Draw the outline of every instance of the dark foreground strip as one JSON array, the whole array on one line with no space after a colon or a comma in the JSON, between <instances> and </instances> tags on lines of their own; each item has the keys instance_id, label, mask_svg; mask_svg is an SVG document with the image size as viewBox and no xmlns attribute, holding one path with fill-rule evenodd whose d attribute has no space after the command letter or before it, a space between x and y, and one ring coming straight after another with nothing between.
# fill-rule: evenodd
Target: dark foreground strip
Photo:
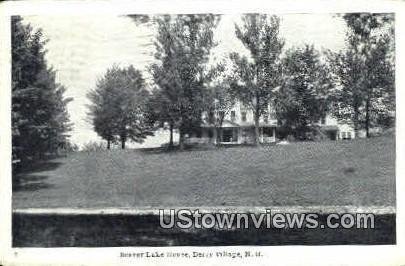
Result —
<instances>
[{"instance_id":1,"label":"dark foreground strip","mask_svg":"<svg viewBox=\"0 0 405 266\"><path fill-rule=\"evenodd\" d=\"M226 245L345 245L353 244L368 245L383 245L396 243L395 228L395 214L384 214L375 216L375 229L249 229L228 230L208 229L194 229L190 230L170 229L162 229L159 225L159 215L118 215L82 214L76 215L62 214L32 214L14 213L12 226L13 240L13 247L108 247L131 246L203 246Z\"/></svg>"}]
</instances>

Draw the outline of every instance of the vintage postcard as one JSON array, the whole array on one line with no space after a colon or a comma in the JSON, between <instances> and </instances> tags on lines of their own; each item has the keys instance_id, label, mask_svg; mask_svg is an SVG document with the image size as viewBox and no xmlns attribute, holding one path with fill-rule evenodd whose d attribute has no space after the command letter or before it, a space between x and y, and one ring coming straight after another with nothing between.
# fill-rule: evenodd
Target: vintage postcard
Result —
<instances>
[{"instance_id":1,"label":"vintage postcard","mask_svg":"<svg viewBox=\"0 0 405 266\"><path fill-rule=\"evenodd\" d=\"M164 1L105 2L24 1L1 3L1 156L2 221L2 265L112 265L222 264L333 265L400 265L405 263L400 251L403 240L403 223L400 219L404 188L401 180L404 125L400 109L403 63L404 6L401 2L376 1L369 5L364 2L310 1L274 2L254 1L250 3L223 1Z\"/></svg>"}]
</instances>

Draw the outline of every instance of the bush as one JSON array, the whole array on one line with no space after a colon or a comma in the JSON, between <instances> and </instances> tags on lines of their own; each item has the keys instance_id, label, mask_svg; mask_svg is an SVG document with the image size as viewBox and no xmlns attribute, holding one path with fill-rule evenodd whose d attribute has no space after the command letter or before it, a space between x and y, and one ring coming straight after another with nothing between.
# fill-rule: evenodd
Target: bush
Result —
<instances>
[{"instance_id":1,"label":"bush","mask_svg":"<svg viewBox=\"0 0 405 266\"><path fill-rule=\"evenodd\" d=\"M297 139L293 136L295 135L290 134L288 135L287 135L285 139L289 142L293 142Z\"/></svg>"},{"instance_id":2,"label":"bush","mask_svg":"<svg viewBox=\"0 0 405 266\"><path fill-rule=\"evenodd\" d=\"M106 150L107 148L105 144L101 142L91 141L89 141L82 146L81 150L83 151L90 152Z\"/></svg>"},{"instance_id":3,"label":"bush","mask_svg":"<svg viewBox=\"0 0 405 266\"><path fill-rule=\"evenodd\" d=\"M62 150L68 153L72 152L76 152L79 151L79 146L76 144L75 144L68 142L65 147L64 146Z\"/></svg>"}]
</instances>

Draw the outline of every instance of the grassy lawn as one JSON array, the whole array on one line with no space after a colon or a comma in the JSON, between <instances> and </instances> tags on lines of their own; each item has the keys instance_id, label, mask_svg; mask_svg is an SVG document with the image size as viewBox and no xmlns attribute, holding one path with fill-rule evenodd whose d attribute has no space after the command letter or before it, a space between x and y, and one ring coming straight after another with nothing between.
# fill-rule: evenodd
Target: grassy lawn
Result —
<instances>
[{"instance_id":1,"label":"grassy lawn","mask_svg":"<svg viewBox=\"0 0 405 266\"><path fill-rule=\"evenodd\" d=\"M116 150L93 153L81 152L51 161L35 170L20 176L21 184L13 190L13 208L84 207L88 208L105 207L234 206L330 206L352 205L357 206L395 206L395 141L393 135L368 139L360 139L352 141L328 142L305 142L256 148L252 147L239 147L166 153L136 150Z\"/></svg>"}]
</instances>

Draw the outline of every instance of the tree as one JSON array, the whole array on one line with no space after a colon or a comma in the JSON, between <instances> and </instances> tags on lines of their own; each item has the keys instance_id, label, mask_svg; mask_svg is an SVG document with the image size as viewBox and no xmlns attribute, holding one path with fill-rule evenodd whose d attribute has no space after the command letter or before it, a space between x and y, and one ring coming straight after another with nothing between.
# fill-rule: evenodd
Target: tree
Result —
<instances>
[{"instance_id":1,"label":"tree","mask_svg":"<svg viewBox=\"0 0 405 266\"><path fill-rule=\"evenodd\" d=\"M106 73L97 83L96 88L88 93L88 97L91 102L89 115L92 120L94 129L98 135L107 141L107 148L109 149L111 144L118 140L121 142L121 148L125 150L125 145L128 139L137 142L143 142L146 137L152 134L152 129L148 121L147 108L149 93L145 88L145 83L140 71L131 66L125 68L121 68L114 66L106 71Z\"/></svg>"},{"instance_id":2,"label":"tree","mask_svg":"<svg viewBox=\"0 0 405 266\"><path fill-rule=\"evenodd\" d=\"M30 25L24 24L21 17L15 16L11 19L12 31L12 128L13 158L21 160L23 164L36 160L45 158L46 155L56 155L59 149L63 148L68 146L68 137L67 133L71 128L72 125L69 120L69 116L67 110L67 104L73 99L64 97L66 88L56 82L55 73L53 69L48 67L45 57L46 53L45 47L46 43L41 30L34 31Z\"/></svg>"},{"instance_id":3,"label":"tree","mask_svg":"<svg viewBox=\"0 0 405 266\"><path fill-rule=\"evenodd\" d=\"M202 114L205 108L204 99L210 77L207 65L211 48L215 45L213 38L213 29L217 24L218 20L218 16L208 14L204 15L189 15L161 16L156 18L158 32L156 37L155 48L156 46L155 58L157 62L151 66L151 70L154 81L160 91L157 99L162 99L164 104L164 112L168 112L163 116L159 116L159 118L169 123L171 128L177 128L179 131L179 143L180 149L183 149L185 135L192 132L195 128L200 126Z\"/></svg>"},{"instance_id":4,"label":"tree","mask_svg":"<svg viewBox=\"0 0 405 266\"><path fill-rule=\"evenodd\" d=\"M279 27L280 19L276 16L272 16L253 14L243 16L243 27L235 25L237 37L250 52L251 60L236 53L232 53L230 57L234 65L234 81L232 82L231 89L238 98L253 111L255 130L255 144L259 145L259 120L262 115L269 111L269 105L273 97L273 91L280 85L281 79L281 63L280 56L285 42L279 36Z\"/></svg>"},{"instance_id":5,"label":"tree","mask_svg":"<svg viewBox=\"0 0 405 266\"><path fill-rule=\"evenodd\" d=\"M227 116L234 106L236 102L236 98L232 91L230 87L232 80L226 73L225 64L221 62L211 69L211 73L210 74L212 78L211 82L208 86L208 89L205 101L206 101L206 114L204 122L215 127L216 134L217 138L217 142L220 142L221 131L222 125L226 116Z\"/></svg>"},{"instance_id":6,"label":"tree","mask_svg":"<svg viewBox=\"0 0 405 266\"><path fill-rule=\"evenodd\" d=\"M346 49L337 53L330 52L329 56L329 60L335 74L335 78L338 85L333 94L335 105L334 112L337 117L342 120L348 120L352 122L357 136L359 129L365 129L367 138L370 136L370 128L377 125L383 120L392 116L395 109L394 56L393 18L392 15L386 14L354 13L356 14L346 14L343 17L348 27L347 38L347 45Z\"/></svg>"},{"instance_id":7,"label":"tree","mask_svg":"<svg viewBox=\"0 0 405 266\"><path fill-rule=\"evenodd\" d=\"M332 81L326 66L320 59L320 55L312 45L306 45L301 48L292 48L286 52L283 62L283 81L282 85L276 94L275 107L278 120L287 131L294 134L294 136L301 139L306 137L306 133L312 130L318 121L325 116L328 109L328 94L332 87Z\"/></svg>"},{"instance_id":8,"label":"tree","mask_svg":"<svg viewBox=\"0 0 405 266\"><path fill-rule=\"evenodd\" d=\"M100 79L96 84L97 89L89 92L87 96L92 104L88 106L89 110L90 110L88 114L91 122L95 131L101 138L107 140L107 149L111 149L111 144L117 142L116 129L116 120L117 112L119 112L118 107L115 102L112 100L115 96L114 92L114 88L107 86L105 79Z\"/></svg>"},{"instance_id":9,"label":"tree","mask_svg":"<svg viewBox=\"0 0 405 266\"><path fill-rule=\"evenodd\" d=\"M171 102L163 92L163 91L156 88L153 91L148 104L149 110L149 118L150 124L154 124L158 123L158 126L163 128L168 124L170 134L169 135L169 149L173 148L174 144L173 135L176 123L175 113L176 115L176 109L171 109L175 106Z\"/></svg>"}]
</instances>

